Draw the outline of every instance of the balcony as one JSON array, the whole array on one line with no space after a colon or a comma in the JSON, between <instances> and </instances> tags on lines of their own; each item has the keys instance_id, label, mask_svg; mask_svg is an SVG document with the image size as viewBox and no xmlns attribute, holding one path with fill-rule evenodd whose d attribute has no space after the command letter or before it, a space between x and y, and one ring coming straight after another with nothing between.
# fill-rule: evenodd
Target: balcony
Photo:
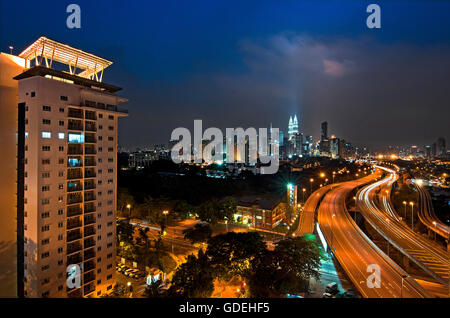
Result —
<instances>
[{"instance_id":1,"label":"balcony","mask_svg":"<svg viewBox=\"0 0 450 318\"><path fill-rule=\"evenodd\" d=\"M85 169L85 178L95 178L96 176L96 174L95 170L91 169L87 170L89 169Z\"/></svg>"},{"instance_id":2,"label":"balcony","mask_svg":"<svg viewBox=\"0 0 450 318\"><path fill-rule=\"evenodd\" d=\"M83 117L83 111L80 109L69 108L68 113L68 117L77 118L78 118L82 119Z\"/></svg>"},{"instance_id":3,"label":"balcony","mask_svg":"<svg viewBox=\"0 0 450 318\"><path fill-rule=\"evenodd\" d=\"M94 191L89 191L91 192L85 192L84 195L84 200L85 202L92 201L96 200L96 197Z\"/></svg>"},{"instance_id":4,"label":"balcony","mask_svg":"<svg viewBox=\"0 0 450 318\"><path fill-rule=\"evenodd\" d=\"M68 130L72 130L83 131L83 126L82 121L78 121L69 119L68 122Z\"/></svg>"},{"instance_id":5,"label":"balcony","mask_svg":"<svg viewBox=\"0 0 450 318\"><path fill-rule=\"evenodd\" d=\"M91 271L89 270L95 269L96 265L95 266L95 262L94 260L90 260L86 262L84 262L83 267L83 271L86 272Z\"/></svg>"},{"instance_id":6,"label":"balcony","mask_svg":"<svg viewBox=\"0 0 450 318\"><path fill-rule=\"evenodd\" d=\"M81 227L82 226L82 222L80 218L76 217L78 218L72 218L67 220L67 226L66 226L68 230L69 230Z\"/></svg>"},{"instance_id":7,"label":"balcony","mask_svg":"<svg viewBox=\"0 0 450 318\"><path fill-rule=\"evenodd\" d=\"M76 193L70 193L68 194L67 195L67 204L72 204L81 203L83 200L82 196L80 194Z\"/></svg>"},{"instance_id":8,"label":"balcony","mask_svg":"<svg viewBox=\"0 0 450 318\"><path fill-rule=\"evenodd\" d=\"M81 255L80 251L79 253L75 254L72 255L67 257L67 265L74 264L80 264L83 260L81 256Z\"/></svg>"},{"instance_id":9,"label":"balcony","mask_svg":"<svg viewBox=\"0 0 450 318\"><path fill-rule=\"evenodd\" d=\"M69 157L67 163L67 167L82 167L83 162L81 157ZM75 151L80 151L78 150L72 149Z\"/></svg>"},{"instance_id":10,"label":"balcony","mask_svg":"<svg viewBox=\"0 0 450 318\"><path fill-rule=\"evenodd\" d=\"M96 183L92 180L86 180L84 183L84 189L87 190L95 189L96 187Z\"/></svg>"},{"instance_id":11,"label":"balcony","mask_svg":"<svg viewBox=\"0 0 450 318\"><path fill-rule=\"evenodd\" d=\"M84 213L89 213L94 212L96 211L96 207L94 203L92 201L91 203L85 204L84 207Z\"/></svg>"},{"instance_id":12,"label":"balcony","mask_svg":"<svg viewBox=\"0 0 450 318\"><path fill-rule=\"evenodd\" d=\"M96 137L94 136L96 135L89 136L91 135L86 135L85 138L85 143L96 143L97 141Z\"/></svg>"},{"instance_id":13,"label":"balcony","mask_svg":"<svg viewBox=\"0 0 450 318\"><path fill-rule=\"evenodd\" d=\"M93 155L97 154L97 152L95 146L91 145L86 145L85 148L85 154L88 155Z\"/></svg>"},{"instance_id":14,"label":"balcony","mask_svg":"<svg viewBox=\"0 0 450 318\"><path fill-rule=\"evenodd\" d=\"M83 279L83 284L86 284L94 280L95 280L96 277L95 272L89 272L91 273L84 274Z\"/></svg>"},{"instance_id":15,"label":"balcony","mask_svg":"<svg viewBox=\"0 0 450 318\"><path fill-rule=\"evenodd\" d=\"M73 242L67 245L67 255L69 255L77 252L81 250L82 250L82 246L80 242L78 241L74 242Z\"/></svg>"},{"instance_id":16,"label":"balcony","mask_svg":"<svg viewBox=\"0 0 450 318\"><path fill-rule=\"evenodd\" d=\"M67 236L66 241L69 242L70 242L81 239L82 237L81 231L78 229L67 232Z\"/></svg>"},{"instance_id":17,"label":"balcony","mask_svg":"<svg viewBox=\"0 0 450 318\"><path fill-rule=\"evenodd\" d=\"M70 181L72 182L67 182L67 192L71 192L82 191L83 189L82 183L79 181Z\"/></svg>"},{"instance_id":18,"label":"balcony","mask_svg":"<svg viewBox=\"0 0 450 318\"><path fill-rule=\"evenodd\" d=\"M67 178L68 180L81 179L83 178L82 174L82 170L80 169L70 169L67 174Z\"/></svg>"},{"instance_id":19,"label":"balcony","mask_svg":"<svg viewBox=\"0 0 450 318\"><path fill-rule=\"evenodd\" d=\"M91 237L84 240L84 248L87 249L87 248L95 246L95 242L94 238Z\"/></svg>"},{"instance_id":20,"label":"balcony","mask_svg":"<svg viewBox=\"0 0 450 318\"><path fill-rule=\"evenodd\" d=\"M95 257L96 255L95 249L94 248L90 248L92 249L86 250L84 252L84 260L86 261L90 259Z\"/></svg>"},{"instance_id":21,"label":"balcony","mask_svg":"<svg viewBox=\"0 0 450 318\"><path fill-rule=\"evenodd\" d=\"M94 215L90 215L88 216L84 216L84 224L85 226L91 224L95 223L96 221L96 219Z\"/></svg>"},{"instance_id":22,"label":"balcony","mask_svg":"<svg viewBox=\"0 0 450 318\"><path fill-rule=\"evenodd\" d=\"M84 228L84 236L85 238L96 234L96 230L95 230L94 226L89 226Z\"/></svg>"},{"instance_id":23,"label":"balcony","mask_svg":"<svg viewBox=\"0 0 450 318\"><path fill-rule=\"evenodd\" d=\"M66 287L66 290L68 298L80 298L82 297L82 293L80 288L75 288L69 289L71 288Z\"/></svg>"},{"instance_id":24,"label":"balcony","mask_svg":"<svg viewBox=\"0 0 450 318\"><path fill-rule=\"evenodd\" d=\"M95 131L97 131L96 124L95 122L85 122L85 131L97 132Z\"/></svg>"},{"instance_id":25,"label":"balcony","mask_svg":"<svg viewBox=\"0 0 450 318\"><path fill-rule=\"evenodd\" d=\"M67 207L67 217L71 217L79 215L81 215L83 211L81 205L77 204L79 205L71 206Z\"/></svg>"},{"instance_id":26,"label":"balcony","mask_svg":"<svg viewBox=\"0 0 450 318\"><path fill-rule=\"evenodd\" d=\"M85 119L92 120L97 120L96 112L86 110L85 113Z\"/></svg>"},{"instance_id":27,"label":"balcony","mask_svg":"<svg viewBox=\"0 0 450 318\"><path fill-rule=\"evenodd\" d=\"M68 150L68 155L82 155L83 153L83 149L81 145L69 145Z\"/></svg>"},{"instance_id":28,"label":"balcony","mask_svg":"<svg viewBox=\"0 0 450 318\"><path fill-rule=\"evenodd\" d=\"M84 162L84 165L87 167L91 167L96 166L96 160L92 159L88 159L86 158Z\"/></svg>"},{"instance_id":29,"label":"balcony","mask_svg":"<svg viewBox=\"0 0 450 318\"><path fill-rule=\"evenodd\" d=\"M84 292L83 296L86 296L90 294L95 291L95 284L93 283L89 283L89 284L84 286L83 290Z\"/></svg>"}]
</instances>

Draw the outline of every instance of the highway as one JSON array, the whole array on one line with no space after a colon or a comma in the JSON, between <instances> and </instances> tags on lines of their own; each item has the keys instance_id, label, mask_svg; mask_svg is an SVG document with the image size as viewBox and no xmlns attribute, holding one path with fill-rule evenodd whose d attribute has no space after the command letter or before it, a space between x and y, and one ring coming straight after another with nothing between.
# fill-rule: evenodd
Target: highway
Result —
<instances>
[{"instance_id":1,"label":"highway","mask_svg":"<svg viewBox=\"0 0 450 318\"><path fill-rule=\"evenodd\" d=\"M377 171L382 171L389 172L387 176L381 180L364 187L357 193L357 206L367 222L373 227L391 244L397 248L400 252L406 256L420 267L432 277L442 284L448 284L450 265L450 255L437 245L410 229L408 225L403 222L394 210L390 200L390 196L383 190L380 192L383 198L381 204L377 206L377 188L381 188L390 187L397 177L395 171L384 167L377 166Z\"/></svg>"},{"instance_id":2,"label":"highway","mask_svg":"<svg viewBox=\"0 0 450 318\"><path fill-rule=\"evenodd\" d=\"M336 258L352 282L363 296L367 298L415 298L434 297L425 290L399 266L394 262L369 239L356 224L348 213L345 202L347 197L355 188L374 181L382 175L379 171L366 177L356 180L345 182L337 185L325 195L318 209L318 219L323 235L331 247ZM379 289L369 285L371 272L367 270L371 264L380 266L380 284Z\"/></svg>"},{"instance_id":3,"label":"highway","mask_svg":"<svg viewBox=\"0 0 450 318\"><path fill-rule=\"evenodd\" d=\"M415 183L414 185L418 191L420 200L418 208L418 214L420 221L430 229L446 239L448 239L450 235L450 227L446 225L435 215L431 200L430 194L428 192L420 183Z\"/></svg>"},{"instance_id":4,"label":"highway","mask_svg":"<svg viewBox=\"0 0 450 318\"><path fill-rule=\"evenodd\" d=\"M326 194L326 192L330 190L332 186L336 186L336 184L328 185L319 189L315 191L310 195L306 201L302 211L300 214L299 224L295 232L295 236L301 236L305 234L312 233L314 232L315 220L315 216L316 210L322 197Z\"/></svg>"}]
</instances>

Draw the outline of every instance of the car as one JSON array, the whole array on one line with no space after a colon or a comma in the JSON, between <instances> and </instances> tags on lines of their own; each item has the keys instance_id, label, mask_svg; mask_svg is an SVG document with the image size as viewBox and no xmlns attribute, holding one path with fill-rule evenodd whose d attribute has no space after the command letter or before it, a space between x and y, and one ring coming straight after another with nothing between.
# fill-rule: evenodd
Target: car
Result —
<instances>
[{"instance_id":1,"label":"car","mask_svg":"<svg viewBox=\"0 0 450 318\"><path fill-rule=\"evenodd\" d=\"M332 294L328 293L324 293L322 297L323 298L334 298L334 296Z\"/></svg>"},{"instance_id":2,"label":"car","mask_svg":"<svg viewBox=\"0 0 450 318\"><path fill-rule=\"evenodd\" d=\"M125 276L130 276L132 270L133 269L129 268L123 271L123 272Z\"/></svg>"},{"instance_id":3,"label":"car","mask_svg":"<svg viewBox=\"0 0 450 318\"><path fill-rule=\"evenodd\" d=\"M338 286L336 282L331 282L333 283L328 284L325 289L325 292L333 295L337 294L339 291Z\"/></svg>"}]
</instances>

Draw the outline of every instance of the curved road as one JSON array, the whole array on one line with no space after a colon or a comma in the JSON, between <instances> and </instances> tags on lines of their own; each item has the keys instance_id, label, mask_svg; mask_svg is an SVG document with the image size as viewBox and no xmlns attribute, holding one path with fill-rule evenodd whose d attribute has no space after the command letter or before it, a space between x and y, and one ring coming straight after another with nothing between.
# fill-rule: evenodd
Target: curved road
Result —
<instances>
[{"instance_id":1,"label":"curved road","mask_svg":"<svg viewBox=\"0 0 450 318\"><path fill-rule=\"evenodd\" d=\"M420 298L433 296L425 290L400 267L378 248L359 228L348 213L345 203L347 197L355 188L374 181L382 175L379 171L361 179L345 182L336 186L325 195L318 209L318 220L325 238L331 247L336 258L347 274L350 279L364 297L371 298L390 298L409 297ZM371 288L368 283L372 272L368 272L369 265L378 265L380 269L380 288Z\"/></svg>"}]
</instances>

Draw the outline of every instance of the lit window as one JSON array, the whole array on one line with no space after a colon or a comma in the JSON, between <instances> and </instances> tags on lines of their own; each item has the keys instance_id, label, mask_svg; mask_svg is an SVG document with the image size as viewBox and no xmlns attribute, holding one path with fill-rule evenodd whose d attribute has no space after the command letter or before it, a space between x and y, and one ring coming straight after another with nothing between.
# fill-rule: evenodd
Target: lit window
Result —
<instances>
[{"instance_id":1,"label":"lit window","mask_svg":"<svg viewBox=\"0 0 450 318\"><path fill-rule=\"evenodd\" d=\"M42 132L42 138L51 138L51 132Z\"/></svg>"},{"instance_id":2,"label":"lit window","mask_svg":"<svg viewBox=\"0 0 450 318\"><path fill-rule=\"evenodd\" d=\"M28 138L28 132L25 132L25 138Z\"/></svg>"},{"instance_id":3,"label":"lit window","mask_svg":"<svg viewBox=\"0 0 450 318\"><path fill-rule=\"evenodd\" d=\"M64 133L58 133L58 139L64 139L65 135Z\"/></svg>"},{"instance_id":4,"label":"lit window","mask_svg":"<svg viewBox=\"0 0 450 318\"><path fill-rule=\"evenodd\" d=\"M73 134L69 133L68 136L68 141L72 143L84 143L84 134Z\"/></svg>"}]
</instances>

